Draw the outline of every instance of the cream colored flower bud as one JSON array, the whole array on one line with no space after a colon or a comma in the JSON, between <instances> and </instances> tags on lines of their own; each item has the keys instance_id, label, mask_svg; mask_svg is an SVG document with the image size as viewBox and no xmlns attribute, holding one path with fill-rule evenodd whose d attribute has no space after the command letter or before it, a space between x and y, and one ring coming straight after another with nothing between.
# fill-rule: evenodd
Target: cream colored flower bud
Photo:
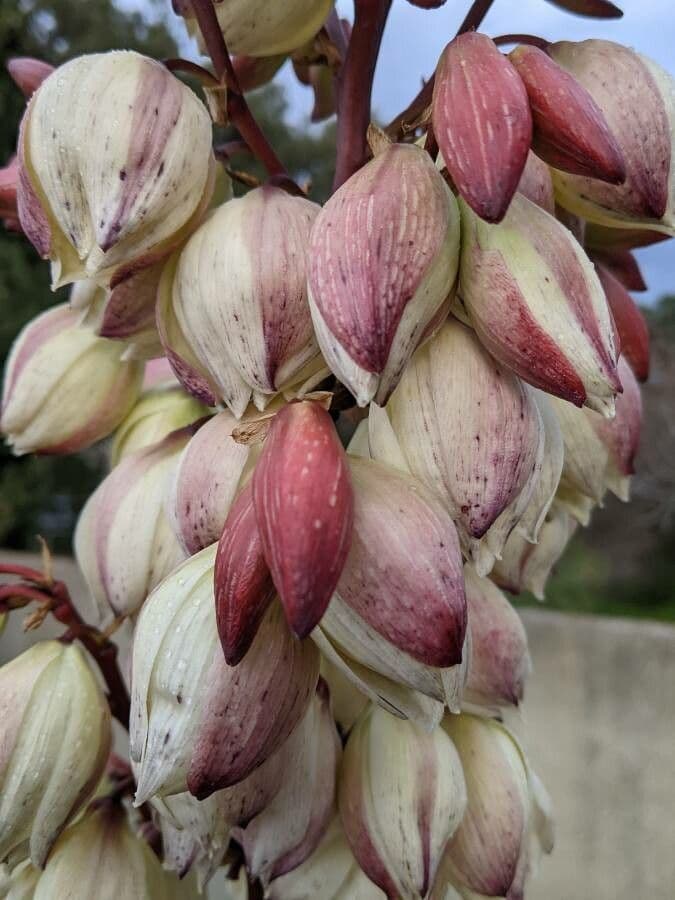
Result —
<instances>
[{"instance_id":1,"label":"cream colored flower bud","mask_svg":"<svg viewBox=\"0 0 675 900\"><path fill-rule=\"evenodd\" d=\"M88 500L79 517L74 539L75 556L89 588L99 619L103 623L116 616L133 614L140 608L150 591L184 559L186 555L174 534L164 507L164 502L179 455L191 436L192 428L188 427L167 435L163 441L129 455L107 476Z\"/></svg>"},{"instance_id":2,"label":"cream colored flower bud","mask_svg":"<svg viewBox=\"0 0 675 900\"><path fill-rule=\"evenodd\" d=\"M675 179L673 175L673 136L675 132L675 83L671 75L659 65L630 48L606 40L589 40L578 43L563 41L549 46L548 54L588 91L604 116L622 154L625 163L626 179L622 184L612 185L590 178L553 171L557 198L562 205L591 222L614 227L643 228L675 235Z\"/></svg>"},{"instance_id":3,"label":"cream colored flower bud","mask_svg":"<svg viewBox=\"0 0 675 900\"><path fill-rule=\"evenodd\" d=\"M504 548L501 560L497 562L490 576L499 585L509 591L517 594L525 590L531 591L539 600L543 600L548 579L567 546L576 528L576 523L563 507L554 503L543 524L536 544L532 544L516 531L512 533Z\"/></svg>"},{"instance_id":4,"label":"cream colored flower bud","mask_svg":"<svg viewBox=\"0 0 675 900\"><path fill-rule=\"evenodd\" d=\"M342 823L352 850L363 870L390 897L413 900L427 895L433 884L439 862L449 840L455 832L465 811L467 795L461 763L452 742L440 727L428 734L407 722L401 721L374 706L364 714L350 735L344 753L339 790L339 806Z\"/></svg>"},{"instance_id":5,"label":"cream colored flower bud","mask_svg":"<svg viewBox=\"0 0 675 900\"><path fill-rule=\"evenodd\" d=\"M264 57L285 53L300 47L315 36L325 21L333 5L334 0L286 0L282 3L271 3L267 0L228 0L224 2L214 1L218 20L229 50L234 54ZM185 17L190 31L193 35L200 35L190 0L172 0L177 12Z\"/></svg>"},{"instance_id":6,"label":"cream colored flower bud","mask_svg":"<svg viewBox=\"0 0 675 900\"><path fill-rule=\"evenodd\" d=\"M518 531L530 541L536 542L547 513L555 497L560 483L564 460L564 441L558 418L552 403L552 398L540 391L533 390L534 398L540 413L544 429L544 449L541 467L535 482L529 502L517 525Z\"/></svg>"},{"instance_id":7,"label":"cream colored flower bud","mask_svg":"<svg viewBox=\"0 0 675 900\"><path fill-rule=\"evenodd\" d=\"M478 895L492 898L521 897L523 872L522 857L528 853L530 801L527 764L518 745L506 730L495 721L467 715L445 717L444 728L456 747L464 772L467 795L466 811L459 827L448 845L443 867L460 893L467 889Z\"/></svg>"},{"instance_id":8,"label":"cream colored flower bud","mask_svg":"<svg viewBox=\"0 0 675 900\"><path fill-rule=\"evenodd\" d=\"M320 681L316 694L303 718L285 744L292 746L280 790L270 804L242 829L235 830L234 836L243 848L249 872L267 886L271 880L293 870L305 861L316 848L331 820L335 801L336 770L341 752L341 745L331 713L330 700L326 683Z\"/></svg>"},{"instance_id":9,"label":"cream colored flower bud","mask_svg":"<svg viewBox=\"0 0 675 900\"><path fill-rule=\"evenodd\" d=\"M346 839L338 817L335 817L318 848L300 867L274 880L269 887L268 893L270 900L306 900L320 897L324 900L385 900L385 893L369 879L357 863Z\"/></svg>"},{"instance_id":10,"label":"cream colored flower bud","mask_svg":"<svg viewBox=\"0 0 675 900\"><path fill-rule=\"evenodd\" d=\"M3 723L0 744L0 860L4 860L11 854L29 854L34 866L41 868L60 832L90 798L102 774L110 748L111 733L110 710L96 679L79 647L52 641L44 641L36 644L0 669L0 717Z\"/></svg>"},{"instance_id":11,"label":"cream colored flower bud","mask_svg":"<svg viewBox=\"0 0 675 900\"><path fill-rule=\"evenodd\" d=\"M479 577L471 565L467 564L464 570L471 636L470 655L465 696L467 701L491 707L519 704L523 698L525 681L531 670L531 663L525 629L519 616L497 586L488 579Z\"/></svg>"},{"instance_id":12,"label":"cream colored flower bud","mask_svg":"<svg viewBox=\"0 0 675 900\"><path fill-rule=\"evenodd\" d=\"M363 407L374 399L382 405L388 400L415 348L433 332L448 314L458 270L459 220L456 201L427 153L417 146L396 144L389 146L352 176L327 202L312 228L308 274L311 309L318 340L327 363Z\"/></svg>"},{"instance_id":13,"label":"cream colored flower bud","mask_svg":"<svg viewBox=\"0 0 675 900\"><path fill-rule=\"evenodd\" d=\"M136 404L120 425L114 436L111 451L111 462L114 467L123 459L140 450L150 447L167 437L171 432L182 428L208 415L209 409L179 387L170 384L149 389L142 392Z\"/></svg>"},{"instance_id":14,"label":"cream colored flower bud","mask_svg":"<svg viewBox=\"0 0 675 900\"><path fill-rule=\"evenodd\" d=\"M144 605L135 631L132 669L131 756L138 768L137 804L157 795L164 796L189 790L200 799L244 780L279 748L305 713L317 683L319 666L318 652L311 642L299 642L292 638L278 602L271 605L247 654L240 664L232 668L225 663L216 628L213 578L216 549L215 543L186 561L152 593Z\"/></svg>"},{"instance_id":15,"label":"cream colored flower bud","mask_svg":"<svg viewBox=\"0 0 675 900\"><path fill-rule=\"evenodd\" d=\"M192 227L212 189L211 120L195 94L160 63L129 51L81 56L61 66L44 81L32 97L23 120L19 142L21 169L19 212L23 228L41 255L52 261L52 279L55 286L90 277L107 286L128 272L153 262L173 248Z\"/></svg>"},{"instance_id":16,"label":"cream colored flower bud","mask_svg":"<svg viewBox=\"0 0 675 900\"><path fill-rule=\"evenodd\" d=\"M602 286L588 257L569 231L551 215L522 195L516 194L503 221L495 226L481 220L461 201L462 224L461 295L470 319L481 341L494 357L532 385L581 406L585 405L611 416L614 396L620 391L620 382L616 372L617 352L613 325Z\"/></svg>"},{"instance_id":17,"label":"cream colored flower bud","mask_svg":"<svg viewBox=\"0 0 675 900\"><path fill-rule=\"evenodd\" d=\"M259 455L260 447L241 444L233 439L233 432L239 423L229 411L223 411L214 416L197 431L182 452L174 474L168 499L168 510L175 533L187 553L195 553L220 539L230 508Z\"/></svg>"},{"instance_id":18,"label":"cream colored flower bud","mask_svg":"<svg viewBox=\"0 0 675 900\"><path fill-rule=\"evenodd\" d=\"M159 329L176 372L193 393L195 379L201 384L200 397L206 392L223 401L239 419L252 398L261 409L272 395L303 379L305 369L318 355L307 298L305 262L311 226L319 211L318 205L273 186L263 186L217 208L190 239L178 257L168 263L160 283L158 303Z\"/></svg>"},{"instance_id":19,"label":"cream colored flower bud","mask_svg":"<svg viewBox=\"0 0 675 900\"><path fill-rule=\"evenodd\" d=\"M35 890L34 900L53 900L66 897L72 900L128 900L198 900L199 894L192 878L180 883L176 875L164 871L158 858L142 838L135 835L126 819L126 812L122 806L115 807L105 804L86 815L65 831L57 843Z\"/></svg>"},{"instance_id":20,"label":"cream colored flower bud","mask_svg":"<svg viewBox=\"0 0 675 900\"><path fill-rule=\"evenodd\" d=\"M123 345L97 337L92 331L78 323L78 314L61 304L41 314L23 329L13 344L5 370L0 427L17 455L37 451L45 453L71 453L85 448L108 435L129 412L139 392L143 371L142 364L122 361Z\"/></svg>"},{"instance_id":21,"label":"cream colored flower bud","mask_svg":"<svg viewBox=\"0 0 675 900\"><path fill-rule=\"evenodd\" d=\"M481 345L473 331L455 320L449 320L432 340L418 350L385 410L372 406L370 413L370 448L374 457L411 472L437 493L454 519L464 554L478 564L479 574L486 574L530 497L541 467L544 444L544 425L531 392L516 376L494 360Z\"/></svg>"}]
</instances>

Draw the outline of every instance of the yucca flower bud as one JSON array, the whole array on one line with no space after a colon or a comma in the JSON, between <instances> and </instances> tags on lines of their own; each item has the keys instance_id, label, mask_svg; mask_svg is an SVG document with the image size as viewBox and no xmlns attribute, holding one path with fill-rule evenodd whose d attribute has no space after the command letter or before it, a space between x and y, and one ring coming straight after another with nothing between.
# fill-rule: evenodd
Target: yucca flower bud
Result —
<instances>
[{"instance_id":1,"label":"yucca flower bud","mask_svg":"<svg viewBox=\"0 0 675 900\"><path fill-rule=\"evenodd\" d=\"M650 355L650 343L648 326L642 313L624 285L603 265L596 265L596 269L607 299L617 331L622 355L628 362L639 381L646 381L649 375Z\"/></svg>"},{"instance_id":2,"label":"yucca flower bud","mask_svg":"<svg viewBox=\"0 0 675 900\"><path fill-rule=\"evenodd\" d=\"M329 413L316 402L303 401L287 405L274 416L252 479L253 502L264 555L292 630L300 638L306 637L321 619L339 579L352 542L352 529L354 514L354 493L346 456Z\"/></svg>"},{"instance_id":3,"label":"yucca flower bud","mask_svg":"<svg viewBox=\"0 0 675 900\"><path fill-rule=\"evenodd\" d=\"M444 869L451 874L452 882L460 892L467 889L481 896L494 898L521 897L523 872L521 859L528 851L530 803L527 764L518 745L506 730L495 721L467 715L445 717L443 726L458 751L466 782L467 800L465 815L447 847Z\"/></svg>"},{"instance_id":4,"label":"yucca flower bud","mask_svg":"<svg viewBox=\"0 0 675 900\"><path fill-rule=\"evenodd\" d=\"M509 58L524 83L528 95L533 117L533 148L546 162L558 169L615 184L621 184L625 180L626 171L622 153L601 111L589 93L577 80L539 48L529 45L521 45L511 52Z\"/></svg>"},{"instance_id":5,"label":"yucca flower bud","mask_svg":"<svg viewBox=\"0 0 675 900\"><path fill-rule=\"evenodd\" d=\"M498 225L489 225L473 214L466 204L460 202L463 234L460 282L462 299L480 340L493 356L532 385L581 406L585 405L611 416L614 395L621 389L616 370L617 353L611 319L602 288L589 259L567 229L553 217L521 195L516 195L504 220Z\"/></svg>"},{"instance_id":6,"label":"yucca flower bud","mask_svg":"<svg viewBox=\"0 0 675 900\"><path fill-rule=\"evenodd\" d=\"M499 517L526 492L523 501L527 502L542 463L544 428L532 393L518 378L493 359L481 345L473 331L455 320L449 320L432 340L417 351L385 409L370 408L370 446L373 456L412 473L437 493L456 523L463 552L477 563L481 574L486 574L515 522L509 522L504 532ZM489 532L497 522L495 533Z\"/></svg>"},{"instance_id":7,"label":"yucca flower bud","mask_svg":"<svg viewBox=\"0 0 675 900\"><path fill-rule=\"evenodd\" d=\"M537 544L529 543L518 531L513 532L504 547L501 559L496 564L490 576L498 585L512 593L518 594L526 590L531 592L539 600L544 600L546 584L555 566L561 557L574 533L577 524L564 507L555 502L540 529Z\"/></svg>"},{"instance_id":8,"label":"yucca flower bud","mask_svg":"<svg viewBox=\"0 0 675 900\"><path fill-rule=\"evenodd\" d=\"M629 48L605 40L588 40L579 43L561 42L550 45L547 51L553 60L569 72L590 94L606 120L624 159L626 178L622 184L610 185L591 178L554 172L557 199L562 205L592 222L617 227L641 227L675 235L675 193L670 175L672 163L672 135L675 119L675 93L672 76L653 61Z\"/></svg>"},{"instance_id":9,"label":"yucca flower bud","mask_svg":"<svg viewBox=\"0 0 675 900\"><path fill-rule=\"evenodd\" d=\"M327 18L335 0L285 0L280 4L271 4L265 0L213 0L218 20L229 50L236 55L269 56L285 53L300 47L316 35ZM190 0L172 0L174 10L185 18L190 32L200 37Z\"/></svg>"},{"instance_id":10,"label":"yucca flower bud","mask_svg":"<svg viewBox=\"0 0 675 900\"><path fill-rule=\"evenodd\" d=\"M595 246L593 242L595 238L588 225L585 230L585 241L589 255L597 265L610 272L612 276L620 282L627 291L645 292L648 288L634 254L628 249L610 246L606 247ZM666 235L657 235L657 239L669 239ZM618 232L626 234L626 230L622 230ZM649 233L641 232L649 238Z\"/></svg>"},{"instance_id":11,"label":"yucca flower bud","mask_svg":"<svg viewBox=\"0 0 675 900\"><path fill-rule=\"evenodd\" d=\"M336 770L341 751L341 745L331 713L329 693L325 682L320 681L315 695L304 717L286 743L293 744L294 753L285 772L281 788L271 803L243 828L234 830L234 837L242 847L246 858L248 871L268 886L271 879L291 871L303 863L317 847L331 820L335 801Z\"/></svg>"},{"instance_id":12,"label":"yucca flower bud","mask_svg":"<svg viewBox=\"0 0 675 900\"><path fill-rule=\"evenodd\" d=\"M26 98L30 98L35 91L54 70L53 66L41 60L30 57L15 57L7 61L6 68L12 79L21 90Z\"/></svg>"},{"instance_id":13,"label":"yucca flower bud","mask_svg":"<svg viewBox=\"0 0 675 900\"><path fill-rule=\"evenodd\" d=\"M642 408L640 390L632 370L622 356L619 362L618 370L623 386L623 393L617 398L615 418L606 419L589 410L577 410L569 404L553 399L553 403L562 432L565 448L565 459L562 474L562 484L581 492L596 503L601 503L607 489L626 502L629 498L630 478L634 472L634 462L639 443L642 417Z\"/></svg>"},{"instance_id":14,"label":"yucca flower bud","mask_svg":"<svg viewBox=\"0 0 675 900\"><path fill-rule=\"evenodd\" d=\"M464 570L469 622L471 632L470 655L466 693L467 701L493 707L508 705L517 706L523 699L525 681L531 670L531 663L525 630L520 618L498 587L488 579L479 577L471 565L466 564Z\"/></svg>"},{"instance_id":15,"label":"yucca flower bud","mask_svg":"<svg viewBox=\"0 0 675 900\"><path fill-rule=\"evenodd\" d=\"M152 589L184 559L186 555L174 534L164 507L164 499L181 450L185 447L192 433L190 426L170 434L160 442L125 457L105 479L87 501L77 522L74 540L75 556L89 588L99 619L103 623L116 616L126 616L137 612Z\"/></svg>"},{"instance_id":16,"label":"yucca flower bud","mask_svg":"<svg viewBox=\"0 0 675 900\"><path fill-rule=\"evenodd\" d=\"M362 869L389 897L410 900L426 896L433 884L439 862L448 842L458 827L466 807L466 789L460 761L452 742L440 727L428 734L410 723L399 720L374 706L364 714L351 733L345 748L339 787L339 811L347 839Z\"/></svg>"},{"instance_id":17,"label":"yucca flower bud","mask_svg":"<svg viewBox=\"0 0 675 900\"><path fill-rule=\"evenodd\" d=\"M4 167L0 168L0 218L7 230L20 231L21 227L18 219L17 194L19 175L19 165L17 157L12 157Z\"/></svg>"},{"instance_id":18,"label":"yucca flower bud","mask_svg":"<svg viewBox=\"0 0 675 900\"><path fill-rule=\"evenodd\" d=\"M95 897L99 900L168 900L180 897L186 900L198 900L199 894L192 878L180 883L175 875L164 870L159 860L145 841L134 833L126 819L124 807L103 804L86 815L65 831L55 846L44 872L38 881L33 900L53 900L58 897L86 900Z\"/></svg>"},{"instance_id":19,"label":"yucca flower bud","mask_svg":"<svg viewBox=\"0 0 675 900\"><path fill-rule=\"evenodd\" d=\"M20 858L28 854L34 866L42 868L58 835L92 795L103 772L110 748L111 734L110 710L102 691L80 648L55 641L43 641L34 645L0 669L0 713L3 724L3 737L0 749L0 862L15 853Z\"/></svg>"},{"instance_id":20,"label":"yucca flower bud","mask_svg":"<svg viewBox=\"0 0 675 900\"><path fill-rule=\"evenodd\" d=\"M517 190L529 200L539 206L551 215L555 215L555 200L553 184L549 166L530 150Z\"/></svg>"},{"instance_id":21,"label":"yucca flower bud","mask_svg":"<svg viewBox=\"0 0 675 900\"><path fill-rule=\"evenodd\" d=\"M485 35L470 31L456 37L443 51L438 64L434 86L432 116L434 131L448 171L460 195L476 214L487 221L497 222L502 219L517 188L526 162L532 138L532 118L526 90L515 69L490 38Z\"/></svg>"},{"instance_id":22,"label":"yucca flower bud","mask_svg":"<svg viewBox=\"0 0 675 900\"><path fill-rule=\"evenodd\" d=\"M258 446L239 443L231 436L239 423L229 411L222 411L205 423L193 436L180 456L173 478L168 500L168 510L175 533L186 552L192 554L219 540L235 497L250 474L259 451Z\"/></svg>"},{"instance_id":23,"label":"yucca flower bud","mask_svg":"<svg viewBox=\"0 0 675 900\"><path fill-rule=\"evenodd\" d=\"M51 259L54 287L89 277L106 286L124 271L136 270L166 254L190 229L190 219L200 214L211 193L214 161L211 149L211 122L205 107L192 92L159 63L128 50L81 56L60 67L40 85L28 104L19 139L20 172L19 213L23 229L42 257Z\"/></svg>"},{"instance_id":24,"label":"yucca flower bud","mask_svg":"<svg viewBox=\"0 0 675 900\"><path fill-rule=\"evenodd\" d=\"M228 667L221 650L216 625L213 582L216 544L188 559L152 593L144 605L135 632L132 671L131 754L139 772L136 802L189 790L200 799L243 780L278 749L304 715L317 683L319 666L318 653L312 642L297 642L291 635L278 602L271 605L245 658L237 667Z\"/></svg>"},{"instance_id":25,"label":"yucca flower bud","mask_svg":"<svg viewBox=\"0 0 675 900\"><path fill-rule=\"evenodd\" d=\"M327 202L312 228L308 273L311 310L317 337L326 361L363 407L373 399L385 404L416 347L433 332L447 314L457 275L459 239L457 203L426 151L414 145L390 145L351 177Z\"/></svg>"},{"instance_id":26,"label":"yucca flower bud","mask_svg":"<svg viewBox=\"0 0 675 900\"><path fill-rule=\"evenodd\" d=\"M237 418L242 416L251 398L262 409L274 394L303 379L303 371L318 355L307 298L305 262L310 230L319 208L316 204L272 186L263 186L218 207L192 236L180 254L168 263L159 286L158 305L159 329L176 372L188 390L195 392L195 380L202 400L206 392L223 401Z\"/></svg>"},{"instance_id":27,"label":"yucca flower bud","mask_svg":"<svg viewBox=\"0 0 675 900\"><path fill-rule=\"evenodd\" d=\"M124 419L136 400L141 384L143 368L139 363L122 361L123 348L117 343L99 338L89 329L78 324L78 315L63 304L44 312L25 326L13 344L5 369L0 426L16 455L32 452L53 453L73 453L85 448L108 435Z\"/></svg>"},{"instance_id":28,"label":"yucca flower bud","mask_svg":"<svg viewBox=\"0 0 675 900\"><path fill-rule=\"evenodd\" d=\"M143 391L134 407L122 422L115 433L111 450L111 462L114 467L123 459L141 450L148 448L164 439L172 432L196 422L209 414L209 409L176 385L167 384Z\"/></svg>"},{"instance_id":29,"label":"yucca flower bud","mask_svg":"<svg viewBox=\"0 0 675 900\"><path fill-rule=\"evenodd\" d=\"M385 900L385 893L369 879L358 864L350 848L338 817L336 816L315 852L300 866L287 874L273 880L268 889L269 900L306 900L311 897L321 897L325 900Z\"/></svg>"}]
</instances>

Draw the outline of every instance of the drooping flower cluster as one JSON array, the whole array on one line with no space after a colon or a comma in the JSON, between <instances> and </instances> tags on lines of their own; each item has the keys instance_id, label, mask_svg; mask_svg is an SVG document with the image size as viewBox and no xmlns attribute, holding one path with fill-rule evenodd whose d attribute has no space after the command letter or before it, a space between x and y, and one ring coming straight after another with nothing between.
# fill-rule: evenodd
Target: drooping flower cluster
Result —
<instances>
[{"instance_id":1,"label":"drooping flower cluster","mask_svg":"<svg viewBox=\"0 0 675 900\"><path fill-rule=\"evenodd\" d=\"M547 580L578 524L585 525L608 491L627 501L641 425L640 381L648 375L648 331L627 289L640 287L639 271L627 248L640 228L675 235L671 169L675 87L665 72L635 52L605 41L518 47L507 57L488 36L471 31L451 41L438 62L431 106L417 123L425 140L396 143L372 133L372 155L321 208L278 179L211 205L215 170L207 107L163 65L127 51L81 57L55 71L21 60L14 74L30 96L17 153L0 184L2 211L51 263L54 285L73 283L71 304L53 308L29 324L16 340L5 374L1 427L16 452L72 453L113 434L109 473L84 507L75 534L75 553L90 592L95 627L86 632L88 649L126 618L133 624L129 729L136 811L120 804L121 788L89 802L103 777L110 746L110 710L75 639L40 643L0 670L0 862L10 863L12 889L27 897L92 896L126 898L193 897L227 861L233 885L258 879L270 898L518 899L552 840L551 806L511 721L525 694L530 665L526 631L502 589L543 597ZM216 4L219 24L232 51L262 58L294 52L314 37L331 9L328 0L270 4L233 2ZM204 3L176 2L191 31L201 33ZM161 835L162 868L146 837ZM330 42L335 22L329 18L320 40ZM628 235L616 251L612 228Z\"/></svg>"}]
</instances>

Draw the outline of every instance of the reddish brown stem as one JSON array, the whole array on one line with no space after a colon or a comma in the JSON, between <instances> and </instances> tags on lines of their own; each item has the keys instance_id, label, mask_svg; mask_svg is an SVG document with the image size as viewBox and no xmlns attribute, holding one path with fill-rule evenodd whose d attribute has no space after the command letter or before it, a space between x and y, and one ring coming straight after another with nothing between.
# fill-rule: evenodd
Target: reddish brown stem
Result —
<instances>
[{"instance_id":1,"label":"reddish brown stem","mask_svg":"<svg viewBox=\"0 0 675 900\"><path fill-rule=\"evenodd\" d=\"M541 37L529 34L519 34L506 34L494 38L494 43L499 46L507 44L526 44L534 46L544 50L549 46L550 41Z\"/></svg>"},{"instance_id":2,"label":"reddish brown stem","mask_svg":"<svg viewBox=\"0 0 675 900\"><path fill-rule=\"evenodd\" d=\"M338 103L337 150L336 169L333 190L337 190L366 161L368 153L366 135L370 121L372 88L376 64L383 33L392 0L355 0L355 21L348 47L345 61L339 80Z\"/></svg>"},{"instance_id":3,"label":"reddish brown stem","mask_svg":"<svg viewBox=\"0 0 675 900\"><path fill-rule=\"evenodd\" d=\"M286 169L278 157L253 116L242 91L217 19L212 0L192 0L192 6L208 52L211 58L219 82L227 87L227 111L229 119L253 153L262 163L271 175L286 174Z\"/></svg>"},{"instance_id":4,"label":"reddish brown stem","mask_svg":"<svg viewBox=\"0 0 675 900\"><path fill-rule=\"evenodd\" d=\"M38 589L27 585L17 584L19 585L4 585L0 586L0 612L26 605L31 602L35 601L41 603L49 603L51 599L49 595ZM13 606L9 603L14 598L20 598L26 602Z\"/></svg>"},{"instance_id":5,"label":"reddish brown stem","mask_svg":"<svg viewBox=\"0 0 675 900\"><path fill-rule=\"evenodd\" d=\"M386 128L386 132L393 140L397 140L409 130L409 125L417 120L432 103L435 73L425 83L417 95L411 102L406 109L399 114ZM457 35L473 30L478 28L495 0L475 0L458 30Z\"/></svg>"},{"instance_id":6,"label":"reddish brown stem","mask_svg":"<svg viewBox=\"0 0 675 900\"><path fill-rule=\"evenodd\" d=\"M14 575L23 579L36 583L45 583L45 576L38 570L18 564L4 563L0 563L0 575Z\"/></svg>"}]
</instances>

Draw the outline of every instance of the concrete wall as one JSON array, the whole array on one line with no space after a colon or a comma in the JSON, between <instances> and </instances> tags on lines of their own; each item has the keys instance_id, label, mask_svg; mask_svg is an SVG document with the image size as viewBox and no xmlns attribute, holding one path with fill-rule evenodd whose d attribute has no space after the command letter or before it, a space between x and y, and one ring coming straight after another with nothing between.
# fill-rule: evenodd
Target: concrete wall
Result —
<instances>
[{"instance_id":1,"label":"concrete wall","mask_svg":"<svg viewBox=\"0 0 675 900\"><path fill-rule=\"evenodd\" d=\"M539 609L524 611L535 669L528 685L524 714L531 760L550 791L556 808L557 844L554 855L543 862L541 872L528 893L528 900L673 900L675 896L675 642L675 627L637 621L565 616ZM0 639L0 662L26 641L20 630L20 612ZM57 561L56 575L67 579L77 596L83 595L76 569L67 561Z\"/></svg>"}]
</instances>

